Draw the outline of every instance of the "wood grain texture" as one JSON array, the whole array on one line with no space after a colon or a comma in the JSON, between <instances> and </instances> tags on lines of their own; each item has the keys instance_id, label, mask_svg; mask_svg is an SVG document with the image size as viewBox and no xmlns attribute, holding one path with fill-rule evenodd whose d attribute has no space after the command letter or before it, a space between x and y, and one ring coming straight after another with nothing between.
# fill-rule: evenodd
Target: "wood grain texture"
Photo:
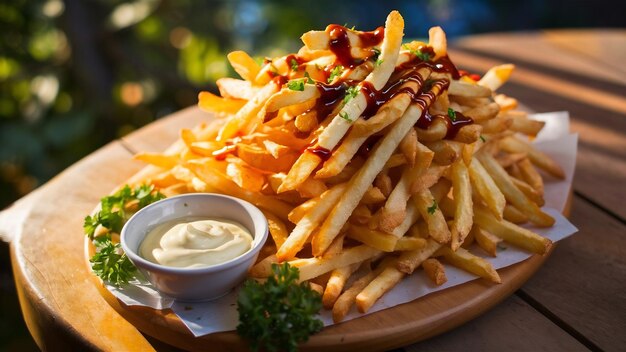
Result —
<instances>
[{"instance_id":1,"label":"wood grain texture","mask_svg":"<svg viewBox=\"0 0 626 352\"><path fill-rule=\"evenodd\" d=\"M32 204L26 219L20 225L11 242L12 266L25 321L39 347L45 350L73 350L78 346L90 350L118 350L149 351L153 349L136 329L107 305L89 279L91 275L84 266L82 226L83 218L94 208L102 194L106 194L143 166L131 160L128 151L117 141L104 147L60 174L26 200ZM11 210L2 213L3 217L12 215Z\"/></svg>"},{"instance_id":2,"label":"wood grain texture","mask_svg":"<svg viewBox=\"0 0 626 352\"><path fill-rule=\"evenodd\" d=\"M601 348L607 351L623 350L626 345L626 282L624 278L626 271L626 225L605 214L577 196L573 202L572 218L580 231L569 239L560 244L554 252L551 260L521 289L540 303L540 304Z\"/></svg>"},{"instance_id":3,"label":"wood grain texture","mask_svg":"<svg viewBox=\"0 0 626 352\"><path fill-rule=\"evenodd\" d=\"M404 348L406 352L471 351L493 352L500 351L589 351L586 347L516 296L511 296L486 314L454 330L430 339Z\"/></svg>"}]
</instances>

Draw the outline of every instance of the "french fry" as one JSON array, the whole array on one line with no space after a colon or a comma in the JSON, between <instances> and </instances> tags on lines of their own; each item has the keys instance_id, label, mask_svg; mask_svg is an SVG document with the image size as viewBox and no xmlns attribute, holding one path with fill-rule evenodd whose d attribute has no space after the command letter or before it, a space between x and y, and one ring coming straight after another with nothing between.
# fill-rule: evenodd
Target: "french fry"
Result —
<instances>
[{"instance_id":1,"label":"french fry","mask_svg":"<svg viewBox=\"0 0 626 352\"><path fill-rule=\"evenodd\" d=\"M259 66L255 60L251 58L248 54L243 51L234 51L226 55L229 61L237 73L244 79L248 81L254 81L261 68Z\"/></svg>"},{"instance_id":2,"label":"french fry","mask_svg":"<svg viewBox=\"0 0 626 352\"><path fill-rule=\"evenodd\" d=\"M530 221L539 226L552 226L554 223L554 219L549 215L545 213L534 203L527 198L514 184L510 177L491 155L478 152L477 157L481 163L490 174L504 195L507 201L514 205L528 215Z\"/></svg>"},{"instance_id":3,"label":"french fry","mask_svg":"<svg viewBox=\"0 0 626 352\"><path fill-rule=\"evenodd\" d=\"M398 270L406 274L412 274L415 269L425 260L431 256L438 250L443 246L431 239L428 239L426 245L421 249L403 252L398 259L396 266Z\"/></svg>"},{"instance_id":4,"label":"french fry","mask_svg":"<svg viewBox=\"0 0 626 352\"><path fill-rule=\"evenodd\" d=\"M378 299L396 285L406 274L398 270L395 266L392 265L386 268L363 289L355 298L356 305L359 312L364 313L368 311Z\"/></svg>"},{"instance_id":5,"label":"french fry","mask_svg":"<svg viewBox=\"0 0 626 352\"><path fill-rule=\"evenodd\" d=\"M279 261L283 261L293 257L301 250L304 244L313 231L328 213L344 191L347 185L344 184L333 187L320 196L320 198L313 209L301 218L294 229L283 244L278 250L277 257Z\"/></svg>"},{"instance_id":6,"label":"french fry","mask_svg":"<svg viewBox=\"0 0 626 352\"><path fill-rule=\"evenodd\" d=\"M435 285L439 286L447 282L447 279L444 266L438 260L434 258L429 258L422 263L422 266L426 275Z\"/></svg>"},{"instance_id":7,"label":"french fry","mask_svg":"<svg viewBox=\"0 0 626 352\"><path fill-rule=\"evenodd\" d=\"M135 155L134 159L148 163L152 165L166 169L171 169L175 166L178 165L181 161L180 157L176 155L168 155L157 153L142 152Z\"/></svg>"},{"instance_id":8,"label":"french fry","mask_svg":"<svg viewBox=\"0 0 626 352\"><path fill-rule=\"evenodd\" d=\"M399 239L395 236L391 234L370 229L366 226L351 225L348 230L347 235L350 238L358 241L369 246L385 252L393 252Z\"/></svg>"},{"instance_id":9,"label":"french fry","mask_svg":"<svg viewBox=\"0 0 626 352\"><path fill-rule=\"evenodd\" d=\"M495 283L501 283L501 279L498 273L488 261L480 257L474 255L465 249L463 248L459 248L455 251L454 251L447 247L441 247L436 255L438 254L443 256L447 262L459 268L486 279Z\"/></svg>"},{"instance_id":10,"label":"french fry","mask_svg":"<svg viewBox=\"0 0 626 352\"><path fill-rule=\"evenodd\" d=\"M504 84L509 78L515 66L511 64L506 64L502 65L496 66L488 70L482 78L478 82L479 85L486 87L494 91Z\"/></svg>"},{"instance_id":11,"label":"french fry","mask_svg":"<svg viewBox=\"0 0 626 352\"><path fill-rule=\"evenodd\" d=\"M366 260L378 255L381 251L365 245L361 245L344 250L342 253L329 257L316 257L289 261L290 265L299 269L300 273L299 282L306 281L331 271L337 268L346 266Z\"/></svg>"},{"instance_id":12,"label":"french fry","mask_svg":"<svg viewBox=\"0 0 626 352\"><path fill-rule=\"evenodd\" d=\"M417 209L428 226L428 233L433 239L439 243L448 243L451 239L451 232L447 224L443 214L429 189L425 189L414 194L412 199Z\"/></svg>"},{"instance_id":13,"label":"french fry","mask_svg":"<svg viewBox=\"0 0 626 352\"><path fill-rule=\"evenodd\" d=\"M357 296L377 275L377 272L373 271L369 271L369 272L354 282L349 289L342 293L336 301L333 307L333 321L337 323L343 320L354 303Z\"/></svg>"},{"instance_id":14,"label":"french fry","mask_svg":"<svg viewBox=\"0 0 626 352\"><path fill-rule=\"evenodd\" d=\"M198 98L198 106L203 110L214 113L218 116L222 117L225 115L236 114L246 104L245 100L232 99L219 97L209 92L203 92L205 91L199 93Z\"/></svg>"},{"instance_id":15,"label":"french fry","mask_svg":"<svg viewBox=\"0 0 626 352\"><path fill-rule=\"evenodd\" d=\"M504 209L503 213L502 218L513 223L517 224L521 224L526 223L529 219L529 217L514 206L511 204L507 204Z\"/></svg>"},{"instance_id":16,"label":"french fry","mask_svg":"<svg viewBox=\"0 0 626 352\"><path fill-rule=\"evenodd\" d=\"M517 164L521 175L524 180L542 197L544 193L544 187L543 180L541 176L533 166L529 159L521 159Z\"/></svg>"},{"instance_id":17,"label":"french fry","mask_svg":"<svg viewBox=\"0 0 626 352\"><path fill-rule=\"evenodd\" d=\"M536 204L541 207L545 204L545 201L541 195L534 189L530 185L523 181L516 178L511 178L515 186L526 195L526 197Z\"/></svg>"},{"instance_id":18,"label":"french fry","mask_svg":"<svg viewBox=\"0 0 626 352\"><path fill-rule=\"evenodd\" d=\"M427 242L424 238L408 236L405 236L398 239L394 248L394 251L407 251L420 249L425 247Z\"/></svg>"},{"instance_id":19,"label":"french fry","mask_svg":"<svg viewBox=\"0 0 626 352\"><path fill-rule=\"evenodd\" d=\"M355 263L348 266L339 268L332 271L331 275L329 279L323 292L322 299L323 306L327 309L330 309L334 306L337 299L340 296L345 284L348 279L359 267L361 263Z\"/></svg>"},{"instance_id":20,"label":"french fry","mask_svg":"<svg viewBox=\"0 0 626 352\"><path fill-rule=\"evenodd\" d=\"M473 233L476 243L488 254L493 257L496 257L497 253L497 245L503 240L498 237L484 230L477 226L473 226L471 233Z\"/></svg>"},{"instance_id":21,"label":"french fry","mask_svg":"<svg viewBox=\"0 0 626 352\"><path fill-rule=\"evenodd\" d=\"M540 236L532 231L525 229L505 220L498 221L489 213L479 208L475 208L474 220L480 227L512 244L535 253L541 254L545 254L553 243L548 239Z\"/></svg>"},{"instance_id":22,"label":"french fry","mask_svg":"<svg viewBox=\"0 0 626 352\"><path fill-rule=\"evenodd\" d=\"M565 174L561 167L553 160L545 154L537 150L527 143L515 137L511 136L505 138L500 141L500 145L502 149L510 153L523 152L527 153L530 160L533 164L547 172L553 176L560 179L565 179Z\"/></svg>"},{"instance_id":23,"label":"french fry","mask_svg":"<svg viewBox=\"0 0 626 352\"><path fill-rule=\"evenodd\" d=\"M472 160L469 166L469 170L470 180L474 189L485 203L486 203L487 207L497 219L502 219L504 208L506 204L506 199L489 174L477 159L472 159Z\"/></svg>"},{"instance_id":24,"label":"french fry","mask_svg":"<svg viewBox=\"0 0 626 352\"><path fill-rule=\"evenodd\" d=\"M216 84L218 87L221 96L225 98L236 99L249 100L253 99L258 92L259 88L253 86L251 81L247 80L242 80L231 78L225 77L217 80Z\"/></svg>"},{"instance_id":25,"label":"french fry","mask_svg":"<svg viewBox=\"0 0 626 352\"><path fill-rule=\"evenodd\" d=\"M276 246L276 248L280 248L287 238L288 234L287 228L284 222L271 212L267 211L263 211L263 213L267 219L269 231L272 238Z\"/></svg>"},{"instance_id":26,"label":"french fry","mask_svg":"<svg viewBox=\"0 0 626 352\"><path fill-rule=\"evenodd\" d=\"M452 166L451 170L454 200L456 204L454 219L450 227L451 237L451 247L453 251L457 250L471 230L473 221L472 220L473 213L472 206L472 196L469 173L465 164L462 160L457 160Z\"/></svg>"}]
</instances>

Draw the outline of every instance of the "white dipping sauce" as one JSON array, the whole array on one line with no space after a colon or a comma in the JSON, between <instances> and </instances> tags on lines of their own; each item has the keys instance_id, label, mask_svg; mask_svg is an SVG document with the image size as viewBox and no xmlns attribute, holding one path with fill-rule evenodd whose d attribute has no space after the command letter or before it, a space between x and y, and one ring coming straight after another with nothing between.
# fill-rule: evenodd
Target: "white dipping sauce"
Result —
<instances>
[{"instance_id":1,"label":"white dipping sauce","mask_svg":"<svg viewBox=\"0 0 626 352\"><path fill-rule=\"evenodd\" d=\"M194 217L188 217L170 221L159 225L148 233L139 247L139 255L152 262L166 266L185 268L205 267L222 263L240 256L251 249L253 239L249 231L239 223L227 220L215 218L211 219Z\"/></svg>"}]
</instances>

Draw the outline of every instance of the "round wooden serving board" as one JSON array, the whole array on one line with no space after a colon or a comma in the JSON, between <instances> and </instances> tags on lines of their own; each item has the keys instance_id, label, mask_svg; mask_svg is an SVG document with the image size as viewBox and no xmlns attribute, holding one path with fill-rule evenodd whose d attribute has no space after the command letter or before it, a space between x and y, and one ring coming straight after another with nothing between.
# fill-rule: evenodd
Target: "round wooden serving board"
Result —
<instances>
[{"instance_id":1,"label":"round wooden serving board","mask_svg":"<svg viewBox=\"0 0 626 352\"><path fill-rule=\"evenodd\" d=\"M24 318L36 342L42 349L69 350L82 349L120 351L153 351L155 347L139 331L172 345L191 350L244 350L247 346L234 332L218 333L195 339L172 312L123 305L106 290L85 264L85 238L82 227L84 217L92 211L101 197L125 182L144 167L143 163L132 160L132 155L139 151L160 152L177 140L180 128L190 128L211 117L195 108L190 108L164 118L102 148L78 162L35 191L0 213L0 237L10 242L13 272ZM405 345L445 332L475 317L493 307L520 287L546 260L549 253L544 256L536 255L523 262L499 271L503 283L499 285L477 280L423 297L415 301L326 328L314 336L303 346L303 350L383 350Z\"/></svg>"},{"instance_id":2,"label":"round wooden serving board","mask_svg":"<svg viewBox=\"0 0 626 352\"><path fill-rule=\"evenodd\" d=\"M324 328L321 332L312 336L308 342L301 346L302 351L313 350L337 351L345 350L377 351L401 347L440 334L456 327L474 318L490 309L509 296L520 287L534 274L555 248L555 243L546 255L534 255L529 259L498 271L502 280L502 284L495 284L479 279L425 296L414 301ZM148 307L128 306L121 302L106 289L98 278L92 275L92 280L105 300L122 316L141 331L164 342L185 350L249 350L246 343L233 331L195 337L170 309L156 310ZM160 151L166 148L162 143L160 148L152 143L158 139L149 137L162 135L166 128L173 125L172 121L160 121L139 134L139 138L131 138L130 142L151 151ZM92 250L90 241L86 240L85 253L87 258ZM568 200L565 215L569 214L570 201ZM176 133L169 129L168 134ZM187 121L189 127L194 124Z\"/></svg>"}]
</instances>

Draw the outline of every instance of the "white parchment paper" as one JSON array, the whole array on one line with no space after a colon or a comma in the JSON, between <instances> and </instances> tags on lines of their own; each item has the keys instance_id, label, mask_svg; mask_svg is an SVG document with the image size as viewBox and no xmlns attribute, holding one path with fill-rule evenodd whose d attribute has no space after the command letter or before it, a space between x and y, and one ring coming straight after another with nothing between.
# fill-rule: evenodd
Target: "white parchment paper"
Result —
<instances>
[{"instance_id":1,"label":"white parchment paper","mask_svg":"<svg viewBox=\"0 0 626 352\"><path fill-rule=\"evenodd\" d=\"M552 228L535 228L529 225L526 227L555 242L572 235L578 230L561 214L565 206L571 185L576 161L577 143L577 134L569 134L569 115L566 111L531 115L535 119L545 121L546 125L534 142L538 148L559 162L566 174L566 180L557 180L548 176L545 179L545 196L546 204L543 209L557 220ZM139 305L159 309L171 308L174 312L196 337L216 332L234 330L238 322L238 314L236 308L238 289L215 301L200 303L177 302L171 298L161 295L144 278L138 278L130 284L120 288L109 285L106 287L121 301L128 306ZM419 270L414 273L410 279L405 279L377 302L368 313L372 313L417 299L426 295L477 279L478 277L446 264L446 275L448 280L444 285L436 286ZM503 268L527 259L533 254L529 252L506 244L499 248L497 258L488 257L478 246L469 249L475 254L489 259L496 269ZM325 325L333 325L330 311L323 310L320 316ZM344 321L350 320L363 316L353 308Z\"/></svg>"}]
</instances>

